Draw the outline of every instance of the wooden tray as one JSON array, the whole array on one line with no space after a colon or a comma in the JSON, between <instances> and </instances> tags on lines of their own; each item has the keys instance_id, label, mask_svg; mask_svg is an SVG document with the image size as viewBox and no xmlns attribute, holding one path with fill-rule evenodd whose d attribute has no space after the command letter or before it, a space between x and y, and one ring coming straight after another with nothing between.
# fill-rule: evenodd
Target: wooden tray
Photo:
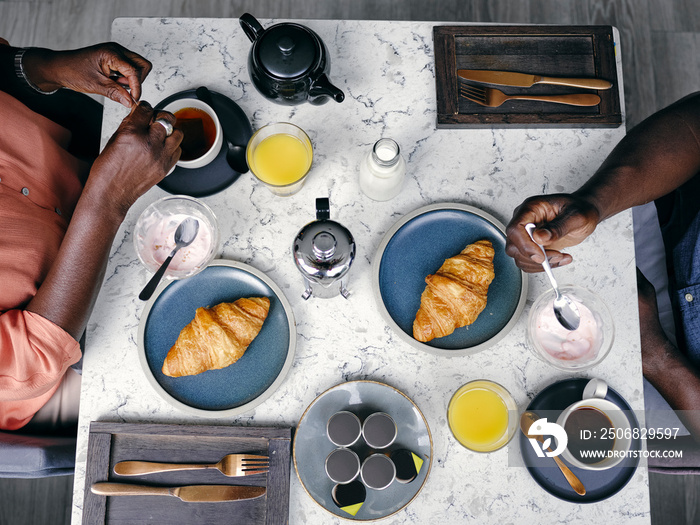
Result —
<instances>
[{"instance_id":1,"label":"wooden tray","mask_svg":"<svg viewBox=\"0 0 700 525\"><path fill-rule=\"evenodd\" d=\"M263 524L288 524L289 502L291 428L139 424L92 422L89 436L83 514L83 524L122 524L157 523L161 525L178 523ZM266 496L250 500L212 503L185 503L175 497L159 496L128 496L110 497L95 495L90 490L92 483L106 481L158 486L176 486L200 484L267 486ZM268 454L270 461L270 470L267 475L255 475L243 477L226 477L217 470L179 471L127 477L114 474L113 467L118 461L131 460L182 463L215 463L228 453Z\"/></svg>"},{"instance_id":2,"label":"wooden tray","mask_svg":"<svg viewBox=\"0 0 700 525\"><path fill-rule=\"evenodd\" d=\"M616 127L622 124L619 86L615 56L615 50L611 26L526 26L436 26L433 30L435 49L438 128L511 127ZM498 108L483 107L458 95L460 82L471 83L457 77L457 69L475 69L509 71L550 76L596 78L608 80L614 84L610 90L597 91L550 85L534 85L529 88L490 85L509 95L534 94L596 93L601 97L601 104L591 107L580 107L533 101L508 101Z\"/></svg>"}]
</instances>

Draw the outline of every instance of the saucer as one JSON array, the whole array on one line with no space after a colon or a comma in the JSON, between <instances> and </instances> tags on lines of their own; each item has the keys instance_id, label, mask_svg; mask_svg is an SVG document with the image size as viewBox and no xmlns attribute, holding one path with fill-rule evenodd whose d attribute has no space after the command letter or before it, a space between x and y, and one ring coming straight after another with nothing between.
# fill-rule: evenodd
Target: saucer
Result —
<instances>
[{"instance_id":1,"label":"saucer","mask_svg":"<svg viewBox=\"0 0 700 525\"><path fill-rule=\"evenodd\" d=\"M533 478L544 490L561 499L575 503L592 503L606 499L620 491L634 475L639 462L639 457L627 456L619 465L606 470L594 471L573 467L560 457L585 486L586 494L582 496L576 493L569 485L552 458L547 457L541 458L537 456L526 436L520 431L519 438L521 454L524 462ZM588 377L564 380L550 385L537 395L526 409L535 412L542 417L546 417L548 421L555 422L559 414L568 406L582 399L584 388L588 382ZM639 425L629 404L613 388L609 388L605 398L623 409L630 420L632 429L639 429ZM632 439L630 451L641 450L641 442L639 437Z\"/></svg>"},{"instance_id":2,"label":"saucer","mask_svg":"<svg viewBox=\"0 0 700 525\"><path fill-rule=\"evenodd\" d=\"M209 164L200 168L189 169L178 166L158 184L160 188L172 194L182 194L197 197L203 197L215 194L227 188L239 178L240 173L231 168L226 159L227 146L225 141L216 158ZM228 133L234 143L245 146L252 135L252 128L248 118L240 107L229 98L215 91L211 91L213 97L217 103L217 115L222 126ZM161 109L174 101L184 98L197 98L194 88L173 94L157 104L154 108Z\"/></svg>"}]
</instances>

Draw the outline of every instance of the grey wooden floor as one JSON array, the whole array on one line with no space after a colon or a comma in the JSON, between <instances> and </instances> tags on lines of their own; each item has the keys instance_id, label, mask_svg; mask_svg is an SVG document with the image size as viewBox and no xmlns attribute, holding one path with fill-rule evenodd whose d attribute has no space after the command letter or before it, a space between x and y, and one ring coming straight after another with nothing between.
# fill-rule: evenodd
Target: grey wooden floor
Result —
<instances>
[{"instance_id":1,"label":"grey wooden floor","mask_svg":"<svg viewBox=\"0 0 700 525\"><path fill-rule=\"evenodd\" d=\"M109 39L111 20L121 16L206 17L237 17L246 11L262 18L293 18L457 21L511 23L592 24L614 25L620 29L628 128L684 95L700 89L700 5L698 0L315 0L0 0L0 36L19 46L42 46L62 49L84 46ZM69 523L73 477L38 480L0 480L0 525L36 525ZM650 481L653 524L700 524L700 477L652 475Z\"/></svg>"}]
</instances>

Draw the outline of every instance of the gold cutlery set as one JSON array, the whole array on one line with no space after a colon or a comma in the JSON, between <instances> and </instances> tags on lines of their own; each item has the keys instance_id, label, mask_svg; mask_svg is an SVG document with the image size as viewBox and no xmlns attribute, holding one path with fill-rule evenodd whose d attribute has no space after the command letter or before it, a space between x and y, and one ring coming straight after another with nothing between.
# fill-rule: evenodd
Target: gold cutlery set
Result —
<instances>
[{"instance_id":1,"label":"gold cutlery set","mask_svg":"<svg viewBox=\"0 0 700 525\"><path fill-rule=\"evenodd\" d=\"M562 78L512 72L480 70L467 70L461 69L457 71L459 77L465 80L475 82L527 88L537 84L544 84L566 86L597 90L604 90L612 88L612 83L605 80L593 78ZM460 95L465 98L480 105L490 107L498 107L508 100L531 100L549 102L579 106L594 106L600 103L600 96L592 94L533 95L508 95L495 88L477 86L470 84L460 84Z\"/></svg>"},{"instance_id":2,"label":"gold cutlery set","mask_svg":"<svg viewBox=\"0 0 700 525\"><path fill-rule=\"evenodd\" d=\"M95 494L107 496L149 496L156 495L173 496L187 502L219 502L252 499L265 495L267 487L249 486L215 485L195 485L176 487L157 487L123 483L99 482L91 485L91 491ZM228 454L217 463L211 464L186 464L160 463L141 461L123 461L116 464L113 471L120 476L133 476L172 471L217 469L224 475L230 477L236 477L260 474L266 474L269 469L269 461L268 456L245 454Z\"/></svg>"}]
</instances>

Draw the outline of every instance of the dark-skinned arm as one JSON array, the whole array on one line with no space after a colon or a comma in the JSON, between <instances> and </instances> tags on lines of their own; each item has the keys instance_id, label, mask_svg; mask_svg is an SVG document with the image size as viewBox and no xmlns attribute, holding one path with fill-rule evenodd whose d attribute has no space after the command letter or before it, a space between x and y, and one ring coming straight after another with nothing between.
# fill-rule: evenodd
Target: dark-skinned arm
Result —
<instances>
[{"instance_id":1,"label":"dark-skinned arm","mask_svg":"<svg viewBox=\"0 0 700 525\"><path fill-rule=\"evenodd\" d=\"M655 291L651 284L637 269L641 345L642 353L643 375L659 392L673 409L696 440L700 443L700 375L697 370L666 336L660 324Z\"/></svg>"},{"instance_id":2,"label":"dark-skinned arm","mask_svg":"<svg viewBox=\"0 0 700 525\"><path fill-rule=\"evenodd\" d=\"M57 51L41 48L30 48L25 51L22 61L26 77L37 87L47 92L64 87L51 95L39 93L20 77L15 72L15 57L21 49L0 43L0 89L13 96L34 111L70 130L74 136L69 149L76 156L92 160L98 155L103 105L83 93L99 94L118 102L129 108L140 98L141 84L153 66L148 60L116 43L106 43L75 50Z\"/></svg>"},{"instance_id":3,"label":"dark-skinned arm","mask_svg":"<svg viewBox=\"0 0 700 525\"><path fill-rule=\"evenodd\" d=\"M179 158L182 133L177 130L166 140L164 126L154 122L156 114L147 103L140 103L133 108L93 165L88 180L79 200L56 259L43 283L25 309L42 316L62 328L77 340L84 330L101 286L112 243L125 214L136 199L164 177ZM174 125L174 115L159 111L156 117L168 119Z\"/></svg>"},{"instance_id":4,"label":"dark-skinned arm","mask_svg":"<svg viewBox=\"0 0 700 525\"><path fill-rule=\"evenodd\" d=\"M700 172L700 93L695 93L651 116L628 133L614 149L589 181L573 194L560 194L530 197L517 208L507 228L507 252L523 270L531 272L541 271L542 254L523 229L525 224L532 222L539 226L534 234L536 241L545 246L552 266L562 266L572 261L570 255L561 253L561 249L578 244L591 234L601 221L631 207L649 202L671 192Z\"/></svg>"}]
</instances>

